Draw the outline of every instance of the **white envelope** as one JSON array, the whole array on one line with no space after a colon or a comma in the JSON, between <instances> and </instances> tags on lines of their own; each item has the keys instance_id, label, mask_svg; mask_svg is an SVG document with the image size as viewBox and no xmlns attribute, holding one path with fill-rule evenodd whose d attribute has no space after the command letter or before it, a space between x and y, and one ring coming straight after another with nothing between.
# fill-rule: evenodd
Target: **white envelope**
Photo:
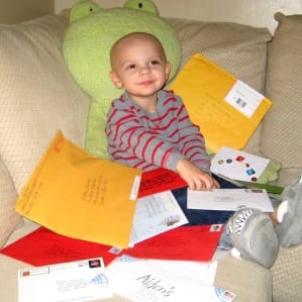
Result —
<instances>
[{"instance_id":1,"label":"white envelope","mask_svg":"<svg viewBox=\"0 0 302 302\"><path fill-rule=\"evenodd\" d=\"M139 242L180 226L189 222L180 207L171 191L165 191L158 193L140 198L137 202L134 217L131 236L130 245L133 245Z\"/></svg>"},{"instance_id":2,"label":"white envelope","mask_svg":"<svg viewBox=\"0 0 302 302\"><path fill-rule=\"evenodd\" d=\"M194 191L188 189L187 202L188 209L215 210L235 211L245 207L253 208L258 209L264 212L273 212L273 207L268 195L266 191L261 189L215 189L211 191Z\"/></svg>"},{"instance_id":3,"label":"white envelope","mask_svg":"<svg viewBox=\"0 0 302 302\"><path fill-rule=\"evenodd\" d=\"M112 292L110 288L102 257L101 258L89 259L47 266L30 268L23 268L18 271L18 302L63 302L74 301L81 302L112 297Z\"/></svg>"},{"instance_id":4,"label":"white envelope","mask_svg":"<svg viewBox=\"0 0 302 302\"><path fill-rule=\"evenodd\" d=\"M215 288L213 284L216 272L217 263L186 262L149 260L143 260L133 261L131 257L129 261L123 257L121 261L115 260L108 268L108 275L112 283L113 291L120 296L129 299L134 302L181 302L185 301L196 302L202 301L213 302L230 302L237 298L235 294L227 290Z\"/></svg>"}]
</instances>

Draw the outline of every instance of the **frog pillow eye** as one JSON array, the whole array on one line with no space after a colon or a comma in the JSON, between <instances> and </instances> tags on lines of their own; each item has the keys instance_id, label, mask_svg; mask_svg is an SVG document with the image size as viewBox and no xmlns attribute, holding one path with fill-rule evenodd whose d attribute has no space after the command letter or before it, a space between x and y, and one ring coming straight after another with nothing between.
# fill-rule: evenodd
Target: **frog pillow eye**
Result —
<instances>
[{"instance_id":1,"label":"frog pillow eye","mask_svg":"<svg viewBox=\"0 0 302 302\"><path fill-rule=\"evenodd\" d=\"M98 5L93 2L89 0L80 0L74 5L70 13L70 23L74 22L75 21L88 16L101 10L101 9Z\"/></svg>"},{"instance_id":2,"label":"frog pillow eye","mask_svg":"<svg viewBox=\"0 0 302 302\"><path fill-rule=\"evenodd\" d=\"M159 15L157 8L154 3L150 0L129 0L125 2L124 7L125 8L140 10L142 11L151 13L155 15Z\"/></svg>"}]
</instances>

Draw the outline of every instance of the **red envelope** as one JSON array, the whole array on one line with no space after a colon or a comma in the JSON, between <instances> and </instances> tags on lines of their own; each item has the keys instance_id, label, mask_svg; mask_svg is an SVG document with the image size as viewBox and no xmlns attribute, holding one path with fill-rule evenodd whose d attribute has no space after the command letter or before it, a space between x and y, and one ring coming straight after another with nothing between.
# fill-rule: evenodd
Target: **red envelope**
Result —
<instances>
[{"instance_id":1,"label":"red envelope","mask_svg":"<svg viewBox=\"0 0 302 302\"><path fill-rule=\"evenodd\" d=\"M223 230L223 225L217 225L209 225L187 226L179 227L156 236L136 244L133 248L126 249L124 253L133 257L157 259L204 261L211 261L212 258L215 252Z\"/></svg>"},{"instance_id":2,"label":"red envelope","mask_svg":"<svg viewBox=\"0 0 302 302\"><path fill-rule=\"evenodd\" d=\"M165 191L185 187L187 187L187 183L176 173L172 171L163 168L159 168L151 171L143 172L139 191L138 196L139 198L153 194Z\"/></svg>"},{"instance_id":3,"label":"red envelope","mask_svg":"<svg viewBox=\"0 0 302 302\"><path fill-rule=\"evenodd\" d=\"M79 260L97 257L102 257L106 265L119 255L109 252L113 247L105 245L82 240L74 239L57 234L45 228L41 227L40 228L15 242L0 250L1 253L11 257L17 259L35 266L40 266Z\"/></svg>"},{"instance_id":4,"label":"red envelope","mask_svg":"<svg viewBox=\"0 0 302 302\"><path fill-rule=\"evenodd\" d=\"M48 265L97 257L102 257L106 266L114 259L122 254L127 254L134 257L142 258L175 260L210 261L215 253L223 229L223 225L200 225L198 226L183 226L166 232L146 240L137 244L132 248L121 251L106 245L66 237L55 233L43 227L38 229L1 250L0 253L30 264L36 266Z\"/></svg>"}]
</instances>

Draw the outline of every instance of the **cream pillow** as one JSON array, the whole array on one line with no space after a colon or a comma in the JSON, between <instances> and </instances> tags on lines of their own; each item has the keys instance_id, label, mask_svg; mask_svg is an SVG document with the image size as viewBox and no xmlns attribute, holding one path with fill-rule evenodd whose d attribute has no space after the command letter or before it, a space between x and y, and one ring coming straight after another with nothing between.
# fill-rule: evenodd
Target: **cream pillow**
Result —
<instances>
[{"instance_id":1,"label":"cream pillow","mask_svg":"<svg viewBox=\"0 0 302 302\"><path fill-rule=\"evenodd\" d=\"M285 16L281 13L276 13L275 18L279 23L274 35L274 38L269 48L269 55L267 75L266 92L267 96L273 101L273 105L266 118L263 125L263 137L261 146L261 150L265 156L272 158L282 163L286 177L281 176L283 183L290 183L302 170L302 15Z\"/></svg>"},{"instance_id":2,"label":"cream pillow","mask_svg":"<svg viewBox=\"0 0 302 302\"><path fill-rule=\"evenodd\" d=\"M83 145L86 129L86 122L89 103L89 99L72 80L65 66L61 53L61 43L64 32L68 24L66 17L50 15L16 25L0 25L0 105L1 109L0 124L0 153L6 166L10 173L18 193L59 128L67 138L78 144Z\"/></svg>"},{"instance_id":3,"label":"cream pillow","mask_svg":"<svg viewBox=\"0 0 302 302\"><path fill-rule=\"evenodd\" d=\"M258 91L263 93L265 76L266 74L267 42L271 40L271 36L268 30L263 28L258 28L234 23L220 22L208 22L194 21L182 19L168 18L167 20L176 30L183 46L183 65L194 54L199 52L211 59L216 63L232 73L234 76L243 81ZM261 124L257 129L245 148L246 151L253 153L259 153L260 147L260 138Z\"/></svg>"},{"instance_id":4,"label":"cream pillow","mask_svg":"<svg viewBox=\"0 0 302 302\"><path fill-rule=\"evenodd\" d=\"M0 159L0 247L2 247L11 233L15 230L16 226L22 221L20 216L15 212L14 208L14 204L17 197L17 194L15 189L11 178L8 171L5 166L1 158Z\"/></svg>"}]
</instances>

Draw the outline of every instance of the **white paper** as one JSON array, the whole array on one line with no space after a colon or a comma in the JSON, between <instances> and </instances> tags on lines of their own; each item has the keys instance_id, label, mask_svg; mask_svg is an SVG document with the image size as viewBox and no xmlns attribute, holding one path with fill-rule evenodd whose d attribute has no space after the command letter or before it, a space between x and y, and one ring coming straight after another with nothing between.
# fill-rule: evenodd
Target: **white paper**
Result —
<instances>
[{"instance_id":1,"label":"white paper","mask_svg":"<svg viewBox=\"0 0 302 302\"><path fill-rule=\"evenodd\" d=\"M138 199L134 216L133 223L132 232L130 241L130 245L132 245L139 242L152 237L156 235L188 223L187 219L177 202L171 191L166 191Z\"/></svg>"},{"instance_id":2,"label":"white paper","mask_svg":"<svg viewBox=\"0 0 302 302\"><path fill-rule=\"evenodd\" d=\"M190 300L190 302L205 301L209 302L226 301L233 301L231 300L221 300L223 290L214 288L213 283L216 272L217 262L205 264L198 262L189 262L181 261L178 263L175 261L142 260L140 261L114 261L108 268L108 275L112 284L113 292L134 302L159 302L163 301L170 302L181 302ZM229 292L227 292L231 295L236 296Z\"/></svg>"},{"instance_id":3,"label":"white paper","mask_svg":"<svg viewBox=\"0 0 302 302\"><path fill-rule=\"evenodd\" d=\"M133 184L130 195L130 200L136 200L138 195L141 179L141 176L135 176L133 183Z\"/></svg>"},{"instance_id":4,"label":"white paper","mask_svg":"<svg viewBox=\"0 0 302 302\"><path fill-rule=\"evenodd\" d=\"M193 191L188 189L187 206L191 209L214 210L222 210L235 211L245 207L248 207L258 209L264 212L273 212L273 207L268 195L265 190L259 189L215 189L211 191Z\"/></svg>"},{"instance_id":5,"label":"white paper","mask_svg":"<svg viewBox=\"0 0 302 302\"><path fill-rule=\"evenodd\" d=\"M196 261L176 260L169 260L149 259L145 259L133 257L125 254L115 259L114 264L117 267L117 262L124 263L140 262L144 264L151 265L153 269L156 269L160 271L165 271L173 276L175 275L190 279L190 278L196 280L201 283L207 285L213 285L215 279L218 262L217 261L203 262ZM111 265L109 269L111 270Z\"/></svg>"},{"instance_id":6,"label":"white paper","mask_svg":"<svg viewBox=\"0 0 302 302\"><path fill-rule=\"evenodd\" d=\"M211 172L219 176L220 175L235 180L250 182L257 182L259 178L269 164L270 160L266 158L258 156L242 151L234 149L227 147L222 147L217 153L211 160Z\"/></svg>"},{"instance_id":7,"label":"white paper","mask_svg":"<svg viewBox=\"0 0 302 302\"><path fill-rule=\"evenodd\" d=\"M225 98L226 103L227 102L237 110L241 112L243 114L250 118L254 113L257 109L261 102L264 98L264 96L255 90L251 87L239 80L237 80L233 87L231 89L228 93Z\"/></svg>"},{"instance_id":8,"label":"white paper","mask_svg":"<svg viewBox=\"0 0 302 302\"><path fill-rule=\"evenodd\" d=\"M164 271L171 276L179 276L179 278L192 279L196 282L198 282L201 284L210 286L214 284L217 268L218 263L216 261L208 262L191 261L169 260L157 260L152 259L148 260L148 264L152 266L152 268L160 271Z\"/></svg>"},{"instance_id":9,"label":"white paper","mask_svg":"<svg viewBox=\"0 0 302 302\"><path fill-rule=\"evenodd\" d=\"M109 283L102 258L93 258L95 259L90 259L47 266L32 268L26 268L18 270L18 302L66 302L70 301L77 302L91 301L93 300L112 297L112 292L109 286Z\"/></svg>"}]
</instances>

